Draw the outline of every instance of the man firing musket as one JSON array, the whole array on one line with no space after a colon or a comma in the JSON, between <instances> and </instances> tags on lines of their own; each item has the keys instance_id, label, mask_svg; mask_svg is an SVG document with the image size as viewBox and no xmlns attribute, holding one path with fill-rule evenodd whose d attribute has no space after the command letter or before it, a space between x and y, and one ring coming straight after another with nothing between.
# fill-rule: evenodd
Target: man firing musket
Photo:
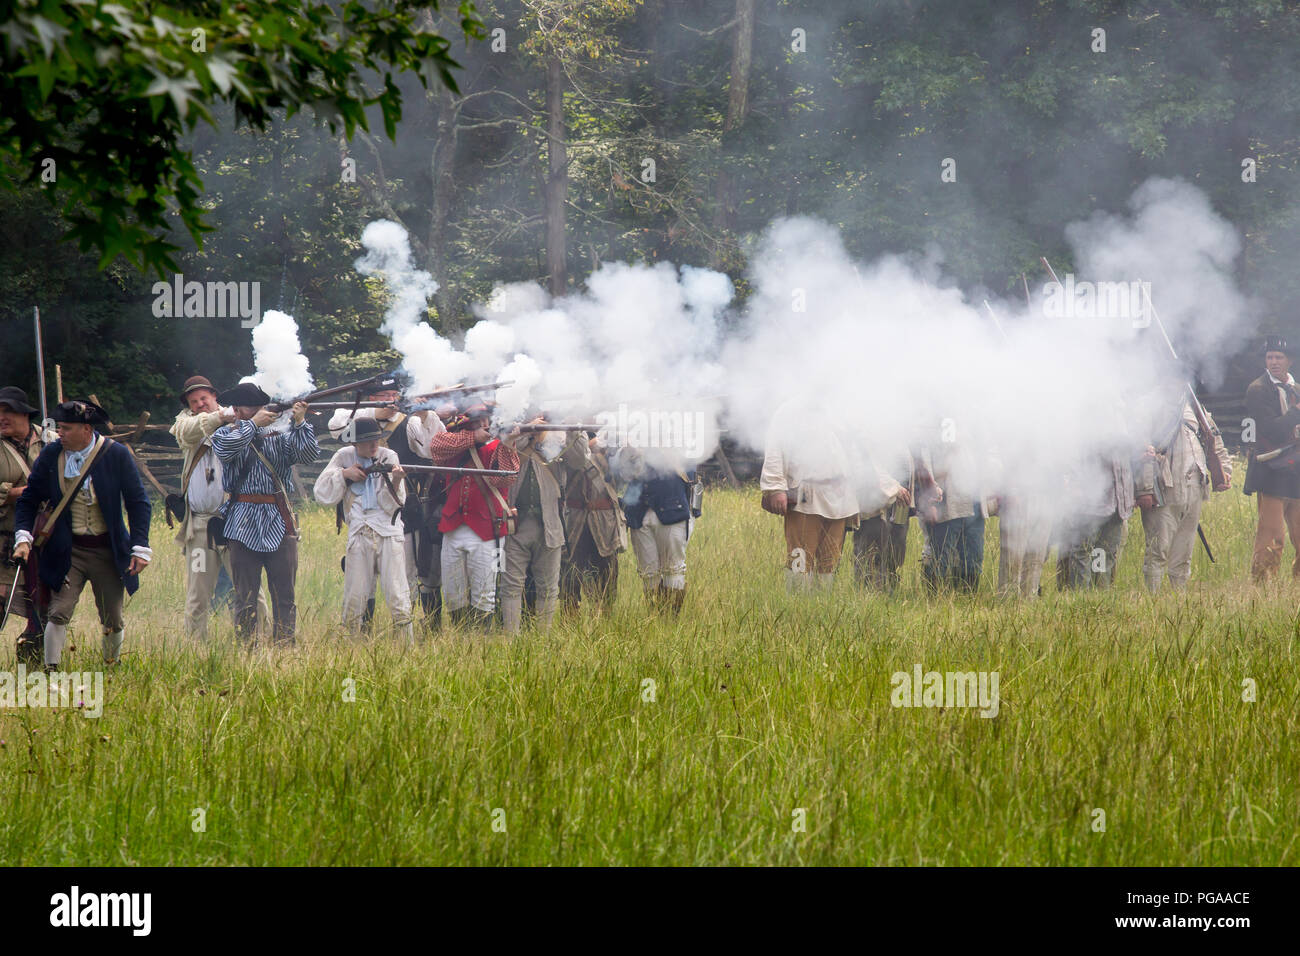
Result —
<instances>
[{"instance_id":1,"label":"man firing musket","mask_svg":"<svg viewBox=\"0 0 1300 956\"><path fill-rule=\"evenodd\" d=\"M455 621L468 621L485 630L490 626L495 612L497 575L500 568L500 539L514 532L514 516L502 493L514 479L507 476L486 476L469 472L447 482L447 496L438 527L443 535L441 561L444 604ZM446 467L518 471L519 455L511 445L493 437L489 430L490 413L486 404L479 403L452 417L446 424L446 430L431 437L430 454L435 464Z\"/></svg>"},{"instance_id":2,"label":"man firing musket","mask_svg":"<svg viewBox=\"0 0 1300 956\"><path fill-rule=\"evenodd\" d=\"M343 622L354 637L360 635L368 599L373 600L376 571L390 610L394 627L404 635L408 644L414 644L410 596L403 543L405 531L401 511L408 495L401 479L406 475L395 451L380 445L382 431L378 421L361 417L344 429L343 438L351 443L337 451L314 483L313 494L319 503L337 507L340 521L347 521L349 532L344 568Z\"/></svg>"},{"instance_id":3,"label":"man firing musket","mask_svg":"<svg viewBox=\"0 0 1300 956\"><path fill-rule=\"evenodd\" d=\"M215 545L228 542L232 577L236 593L237 629L242 639L250 643L256 638L257 600L262 574L265 569L274 622L273 639L277 645L293 645L296 622L295 586L298 557L298 530L289 503L288 493L293 481L290 468L314 461L320 452L312 425L306 421L306 403L300 400L292 405L292 424L287 432L278 433L269 428L277 416L268 395L253 383L242 383L217 396L220 404L234 408L236 420L217 429L211 437L212 446L223 467L223 484L230 497L222 509L219 522L208 521Z\"/></svg>"}]
</instances>

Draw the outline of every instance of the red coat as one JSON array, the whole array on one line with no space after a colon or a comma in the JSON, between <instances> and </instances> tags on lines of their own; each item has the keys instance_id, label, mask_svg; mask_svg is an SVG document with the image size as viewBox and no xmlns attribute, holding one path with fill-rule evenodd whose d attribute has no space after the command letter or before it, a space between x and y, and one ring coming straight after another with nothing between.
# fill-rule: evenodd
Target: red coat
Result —
<instances>
[{"instance_id":1,"label":"red coat","mask_svg":"<svg viewBox=\"0 0 1300 956\"><path fill-rule=\"evenodd\" d=\"M450 481L447 488L447 498L438 527L440 532L447 533L465 523L483 540L504 537L508 533L503 508L489 490L488 500L484 500L483 483L496 488L504 501L513 478L503 476L478 478L469 474ZM473 433L468 431L438 433L431 441L431 457L436 466L475 467L468 450L473 446ZM513 447L502 445L499 440L492 440L478 449L480 459L486 469L519 470L519 455Z\"/></svg>"}]
</instances>

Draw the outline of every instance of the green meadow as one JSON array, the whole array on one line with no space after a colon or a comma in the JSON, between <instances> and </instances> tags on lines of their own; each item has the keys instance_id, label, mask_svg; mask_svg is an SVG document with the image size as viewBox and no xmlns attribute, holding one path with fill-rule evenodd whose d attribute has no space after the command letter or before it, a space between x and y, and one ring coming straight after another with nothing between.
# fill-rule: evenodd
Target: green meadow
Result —
<instances>
[{"instance_id":1,"label":"green meadow","mask_svg":"<svg viewBox=\"0 0 1300 956\"><path fill-rule=\"evenodd\" d=\"M0 865L800 865L1296 865L1300 786L1296 604L1300 584L1257 589L1248 580L1254 504L1237 490L1215 496L1202 520L1219 562L1211 566L1198 546L1190 590L1151 598L1139 584L1143 531L1135 515L1113 591L1058 595L1048 573L1041 601L1012 603L996 597L997 523L989 521L982 592L972 597L929 597L920 586L915 522L903 588L890 599L856 587L847 555L831 592L792 596L783 590L781 528L751 490L711 489L689 547L688 597L680 619L647 613L630 553L622 556L618 607L606 616L590 610L512 639L444 629L407 649L388 632L384 610L371 640L355 643L339 633L342 541L325 509L304 512L297 648L281 651L238 647L228 617L217 618L206 645L184 637L182 556L161 521L153 528L156 559L128 608L127 657L106 676L102 717L87 720L78 709L0 708ZM892 674L922 671L998 672L997 716L969 707L891 707ZM65 670L99 670L97 622L88 592L74 621ZM13 670L13 622L0 649L0 670Z\"/></svg>"}]
</instances>

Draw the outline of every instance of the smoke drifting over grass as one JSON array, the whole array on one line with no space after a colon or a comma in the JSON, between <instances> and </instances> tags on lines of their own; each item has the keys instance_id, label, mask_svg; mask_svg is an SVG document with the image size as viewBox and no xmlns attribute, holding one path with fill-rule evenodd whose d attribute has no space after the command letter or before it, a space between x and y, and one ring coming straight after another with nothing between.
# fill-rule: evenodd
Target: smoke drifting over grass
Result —
<instances>
[{"instance_id":1,"label":"smoke drifting over grass","mask_svg":"<svg viewBox=\"0 0 1300 956\"><path fill-rule=\"evenodd\" d=\"M815 458L826 431L834 430L858 464L860 495L871 498L869 461L888 469L898 450L955 444L973 451L969 491L1042 496L1066 511L1104 496L1107 490L1096 463L1113 456L1135 458L1149 441L1159 447L1171 434L1188 368L1175 366L1159 332L1138 310L1130 315L1107 314L1101 298L1068 302L1065 317L1048 318L1045 285L1031 308L1022 300L993 305L1003 331L982 304L946 282L934 262L889 255L866 265L850 260L835 229L814 219L791 219L775 222L759 241L749 268L754 289L742 335L727 343L722 359L730 374L729 424L744 444L762 448L775 405L793 401L803 432L782 438L794 454ZM1234 232L1196 189L1184 183L1152 179L1134 194L1130 216L1099 216L1066 229L1086 281L1144 281L1187 367L1215 369L1224 346L1248 332L1248 307L1229 273L1238 247Z\"/></svg>"},{"instance_id":2,"label":"smoke drifting over grass","mask_svg":"<svg viewBox=\"0 0 1300 956\"><path fill-rule=\"evenodd\" d=\"M424 321L427 298L436 287L428 273L413 267L405 231L385 220L366 226L359 272L382 276L392 300L383 325L419 392L458 381L515 380L498 393L498 419L508 422L540 406L586 416L624 406L698 413L714 429L699 455L712 454L721 395L727 422L739 444L762 450L775 409L789 403L796 411L795 453L815 457L828 429L840 435L869 498L873 462L886 469L899 450L957 442L979 459L970 481L988 495L1008 487L1062 501L1062 476L1071 473L1074 503L1104 493L1078 477L1096 460L1139 454L1148 442L1160 444L1174 423L1182 384L1193 370L1215 371L1221 352L1247 332L1250 309L1230 275L1240 240L1199 191L1184 182L1156 179L1135 191L1128 215L1099 215L1065 229L1082 270L1071 287L1082 291L1062 307L1062 290L1041 284L1032 303L998 301L991 312L944 277L938 258L889 255L864 264L851 259L834 227L812 218L779 219L759 238L750 261L751 297L727 333L723 320L732 305L733 284L721 273L685 266L610 263L590 275L584 292L554 299L530 282L497 287L458 349ZM1145 282L1185 365L1174 364L1140 297L1122 315L1088 284Z\"/></svg>"}]
</instances>

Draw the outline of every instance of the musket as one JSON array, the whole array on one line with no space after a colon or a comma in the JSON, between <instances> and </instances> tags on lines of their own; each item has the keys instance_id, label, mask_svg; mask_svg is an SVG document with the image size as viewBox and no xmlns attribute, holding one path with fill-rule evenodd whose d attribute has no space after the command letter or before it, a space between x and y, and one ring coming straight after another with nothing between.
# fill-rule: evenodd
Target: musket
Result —
<instances>
[{"instance_id":1,"label":"musket","mask_svg":"<svg viewBox=\"0 0 1300 956\"><path fill-rule=\"evenodd\" d=\"M514 385L514 379L483 384L471 385L460 385L442 388L417 396L413 396L409 401L420 402L453 394L492 390Z\"/></svg>"},{"instance_id":2,"label":"musket","mask_svg":"<svg viewBox=\"0 0 1300 956\"><path fill-rule=\"evenodd\" d=\"M1189 380L1185 384L1201 437L1201 444L1213 487L1218 488L1228 484L1227 478L1214 446L1214 435L1205 412ZM1145 284L1139 283L1149 310L1174 360L1180 360L1169 336L1155 308ZM1213 563L1212 552L1202 528L1198 522L1198 534L1207 554Z\"/></svg>"},{"instance_id":3,"label":"musket","mask_svg":"<svg viewBox=\"0 0 1300 956\"><path fill-rule=\"evenodd\" d=\"M11 582L8 598L4 609L3 616L0 616L0 631L2 631L7 621L17 589L18 578L26 562L24 559L13 559L15 566L14 578Z\"/></svg>"},{"instance_id":4,"label":"musket","mask_svg":"<svg viewBox=\"0 0 1300 956\"><path fill-rule=\"evenodd\" d=\"M372 409L385 408L398 408L400 404L396 402L374 401L369 400L356 402L340 401L308 402L307 405L310 410L325 410L343 408L368 408Z\"/></svg>"},{"instance_id":5,"label":"musket","mask_svg":"<svg viewBox=\"0 0 1300 956\"><path fill-rule=\"evenodd\" d=\"M1061 284L1056 274L1045 257L1040 257L1040 261L1043 265L1053 281L1059 285Z\"/></svg>"},{"instance_id":6,"label":"musket","mask_svg":"<svg viewBox=\"0 0 1300 956\"><path fill-rule=\"evenodd\" d=\"M35 330L35 340L38 364L39 395L41 408L42 422L48 421L46 384L43 357L43 344L39 308L35 306L33 307Z\"/></svg>"},{"instance_id":7,"label":"musket","mask_svg":"<svg viewBox=\"0 0 1300 956\"><path fill-rule=\"evenodd\" d=\"M472 467L461 467L426 465L400 465L404 471L411 472L443 473L463 475L470 474L492 477L512 477L518 475L518 470L481 469ZM391 473L394 466L384 463L375 463L363 469L364 474Z\"/></svg>"},{"instance_id":8,"label":"musket","mask_svg":"<svg viewBox=\"0 0 1300 956\"><path fill-rule=\"evenodd\" d=\"M1227 477L1224 473L1222 463L1215 452L1213 433L1203 406L1200 402L1190 381L1185 383L1195 417L1202 436L1202 445L1205 453L1207 469L1216 488L1228 484ZM1156 311L1146 286L1142 283L1141 287L1149 309L1175 361L1179 359L1161 319Z\"/></svg>"},{"instance_id":9,"label":"musket","mask_svg":"<svg viewBox=\"0 0 1300 956\"><path fill-rule=\"evenodd\" d=\"M993 321L1004 341L1007 340L1007 336L1003 327L999 319L987 300L983 300L983 304Z\"/></svg>"},{"instance_id":10,"label":"musket","mask_svg":"<svg viewBox=\"0 0 1300 956\"><path fill-rule=\"evenodd\" d=\"M1277 449L1264 453L1255 456L1255 460L1261 462L1268 462L1280 457L1285 453L1300 446L1300 442L1293 442Z\"/></svg>"},{"instance_id":11,"label":"musket","mask_svg":"<svg viewBox=\"0 0 1300 956\"><path fill-rule=\"evenodd\" d=\"M385 374L371 377L367 379L348 383L311 392L289 401L272 403L266 406L270 411L281 412L288 410L297 402L305 402L309 403L334 396L352 392L371 390L378 390L377 386L386 384L392 380L392 375ZM349 405L352 403L340 403L340 405Z\"/></svg>"},{"instance_id":12,"label":"musket","mask_svg":"<svg viewBox=\"0 0 1300 956\"><path fill-rule=\"evenodd\" d=\"M521 433L534 433L552 431L572 432L585 431L599 431L609 426L598 424L586 423L582 424L566 423L561 424L551 423L525 423L517 426Z\"/></svg>"}]
</instances>

